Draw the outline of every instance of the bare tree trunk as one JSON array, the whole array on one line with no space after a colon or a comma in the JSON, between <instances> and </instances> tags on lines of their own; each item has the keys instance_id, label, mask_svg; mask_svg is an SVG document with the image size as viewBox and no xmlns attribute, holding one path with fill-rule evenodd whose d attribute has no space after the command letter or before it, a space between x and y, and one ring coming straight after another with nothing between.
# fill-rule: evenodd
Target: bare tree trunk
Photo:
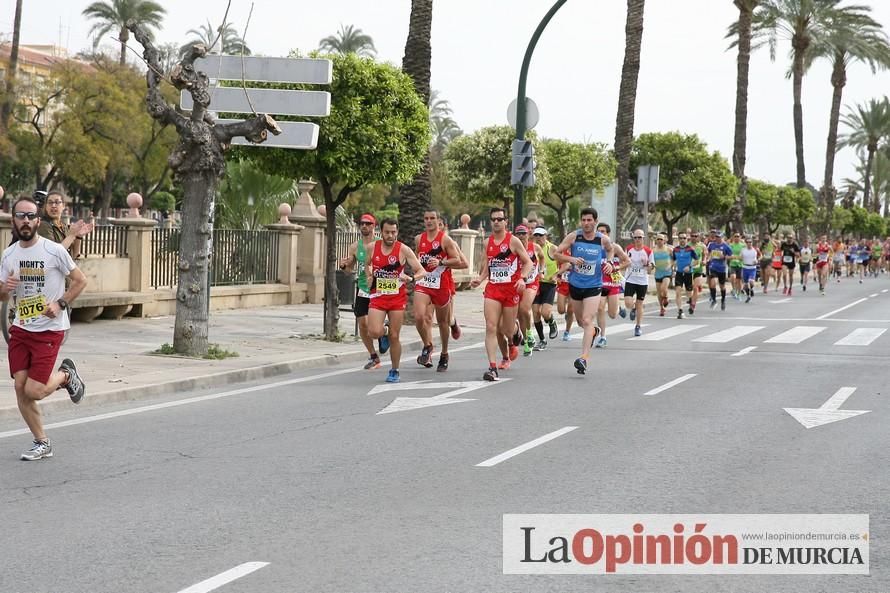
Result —
<instances>
[{"instance_id":1,"label":"bare tree trunk","mask_svg":"<svg viewBox=\"0 0 890 593\"><path fill-rule=\"evenodd\" d=\"M806 187L806 179L804 155L803 133L802 98L802 81L804 73L804 56L809 43L795 38L792 42L794 49L794 57L792 69L793 79L793 117L797 173L796 186L802 188Z\"/></svg>"},{"instance_id":2,"label":"bare tree trunk","mask_svg":"<svg viewBox=\"0 0 890 593\"><path fill-rule=\"evenodd\" d=\"M620 85L614 147L617 163L617 220L623 220L623 214L630 203L628 185L630 178L629 165L634 132L635 102L640 65L641 43L643 32L643 17L645 0L627 0L627 11L625 31L626 39L624 60ZM614 230L617 238L620 229Z\"/></svg>"},{"instance_id":3,"label":"bare tree trunk","mask_svg":"<svg viewBox=\"0 0 890 593\"><path fill-rule=\"evenodd\" d=\"M180 238L176 315L174 327L174 348L176 352L192 356L204 355L208 348L209 303L208 280L212 242L212 221L219 176L213 171L198 171L180 176L185 197L182 207L182 229L193 229L193 232L182 232Z\"/></svg>"},{"instance_id":4,"label":"bare tree trunk","mask_svg":"<svg viewBox=\"0 0 890 593\"><path fill-rule=\"evenodd\" d=\"M6 75L6 86L5 97L0 112L0 130L4 131L8 129L8 125L11 114L16 101L15 87L19 49L22 11L23 0L17 0L15 10L13 34L12 43L10 51L10 58Z\"/></svg>"},{"instance_id":5,"label":"bare tree trunk","mask_svg":"<svg viewBox=\"0 0 890 593\"><path fill-rule=\"evenodd\" d=\"M863 207L870 211L876 211L873 207L870 199L871 195L871 180L874 161L874 155L877 149L870 144L867 148L867 157L866 168L864 174L863 201Z\"/></svg>"},{"instance_id":6,"label":"bare tree trunk","mask_svg":"<svg viewBox=\"0 0 890 593\"><path fill-rule=\"evenodd\" d=\"M334 199L332 186L327 179L323 178L318 181L322 185L326 212L326 227L325 246L326 254L324 292L324 317L323 321L326 341L335 341L339 339L339 295L336 280L336 210L338 205ZM364 270L360 270L356 273L364 273Z\"/></svg>"},{"instance_id":7,"label":"bare tree trunk","mask_svg":"<svg viewBox=\"0 0 890 593\"><path fill-rule=\"evenodd\" d=\"M826 156L824 176L822 189L820 193L823 206L827 208L830 213L833 208L834 197L833 174L837 144L839 122L843 91L846 81L846 70L843 52L838 52L835 56L831 80L833 92L826 149Z\"/></svg>"},{"instance_id":8,"label":"bare tree trunk","mask_svg":"<svg viewBox=\"0 0 890 593\"><path fill-rule=\"evenodd\" d=\"M738 36L737 79L737 91L735 113L735 126L734 149L732 161L733 173L739 181L737 200L732 213L732 222L733 230L742 230L742 218L746 204L747 183L745 176L747 132L748 96L753 11L757 4L757 0L735 0L735 4L739 9Z\"/></svg>"},{"instance_id":9,"label":"bare tree trunk","mask_svg":"<svg viewBox=\"0 0 890 593\"><path fill-rule=\"evenodd\" d=\"M119 65L122 67L126 65L126 58L127 44L129 37L129 30L125 27L120 30L119 39L121 44L119 61Z\"/></svg>"}]
</instances>

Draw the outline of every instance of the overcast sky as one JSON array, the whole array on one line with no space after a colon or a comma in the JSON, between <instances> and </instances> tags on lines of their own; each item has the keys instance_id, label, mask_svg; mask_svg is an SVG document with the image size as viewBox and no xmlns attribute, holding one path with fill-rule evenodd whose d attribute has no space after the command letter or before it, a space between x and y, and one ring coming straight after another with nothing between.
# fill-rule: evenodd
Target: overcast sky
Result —
<instances>
[{"instance_id":1,"label":"overcast sky","mask_svg":"<svg viewBox=\"0 0 890 593\"><path fill-rule=\"evenodd\" d=\"M649 0L646 5L642 56L636 110L635 133L677 130L696 134L729 159L732 155L736 68L736 51L726 51L725 30L738 14L731 0ZM529 75L528 94L538 105L542 114L536 131L546 137L613 143L617 101L624 46L625 0L569 0L554 18L538 45ZM486 125L506 123L506 107L515 96L520 64L529 38L552 2L548 0L436 0L434 7L432 85L453 106L455 120L467 132ZM320 39L337 31L341 24L353 24L374 38L379 59L401 65L410 11L410 0L256 0L246 39L254 53L281 57L294 47L306 51L316 48ZM765 49L753 54L750 77L747 175L782 184L795 179L791 81L786 79L789 43L784 42L774 64ZM80 16L87 0L25 0L21 43L60 43L73 53L92 44L86 35L90 25ZM818 63L804 80L803 98L805 151L808 181L821 187L831 94L829 65ZM186 30L223 19L226 1L159 1L168 11L163 30L157 36L160 41L185 42ZM844 108L887 92L890 74L874 74L858 63L850 68L844 96ZM838 154L834 184L854 175L855 154L848 149ZM251 5L247 0L233 0L229 18L242 33ZM7 38L12 29L14 0L0 0L0 34ZM890 28L890 1L863 0L872 5L874 18Z\"/></svg>"}]
</instances>

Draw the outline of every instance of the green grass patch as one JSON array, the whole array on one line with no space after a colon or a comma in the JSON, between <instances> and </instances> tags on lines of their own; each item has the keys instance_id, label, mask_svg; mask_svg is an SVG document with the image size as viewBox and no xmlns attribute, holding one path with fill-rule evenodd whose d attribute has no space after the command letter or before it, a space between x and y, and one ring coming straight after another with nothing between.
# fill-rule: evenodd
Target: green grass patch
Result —
<instances>
[{"instance_id":1,"label":"green grass patch","mask_svg":"<svg viewBox=\"0 0 890 593\"><path fill-rule=\"evenodd\" d=\"M208 352L202 357L206 359L220 360L228 358L238 357L240 355L236 352L227 350L222 348L217 344L210 344L208 348Z\"/></svg>"}]
</instances>

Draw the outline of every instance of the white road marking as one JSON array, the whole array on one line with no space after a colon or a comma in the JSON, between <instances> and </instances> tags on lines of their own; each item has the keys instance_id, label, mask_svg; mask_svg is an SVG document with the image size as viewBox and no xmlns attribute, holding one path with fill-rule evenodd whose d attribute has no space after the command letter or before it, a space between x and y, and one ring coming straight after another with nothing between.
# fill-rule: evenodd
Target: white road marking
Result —
<instances>
[{"instance_id":1,"label":"white road marking","mask_svg":"<svg viewBox=\"0 0 890 593\"><path fill-rule=\"evenodd\" d=\"M885 328L858 328L840 340L834 343L834 345L851 346L867 346L887 331Z\"/></svg>"},{"instance_id":2,"label":"white road marking","mask_svg":"<svg viewBox=\"0 0 890 593\"><path fill-rule=\"evenodd\" d=\"M786 299L774 300L769 301L769 303L776 304L780 304L790 302L794 299L791 298L784 298Z\"/></svg>"},{"instance_id":3,"label":"white road marking","mask_svg":"<svg viewBox=\"0 0 890 593\"><path fill-rule=\"evenodd\" d=\"M260 569L268 565L268 562L248 562L235 567L229 570L180 591L177 593L208 593L247 575Z\"/></svg>"},{"instance_id":4,"label":"white road marking","mask_svg":"<svg viewBox=\"0 0 890 593\"><path fill-rule=\"evenodd\" d=\"M428 407L467 402L476 400L467 398L451 399L454 396L461 395L468 392L493 386L510 380L508 377L497 382L477 381L470 381L457 384L459 388L428 398L397 397L387 406L377 413L377 415L413 410ZM412 388L418 388L423 388L416 385ZM438 385L448 385L446 383Z\"/></svg>"},{"instance_id":5,"label":"white road marking","mask_svg":"<svg viewBox=\"0 0 890 593\"><path fill-rule=\"evenodd\" d=\"M823 405L816 409L796 408L782 408L807 429L850 418L871 412L867 410L843 410L839 409L855 391L856 387L842 387L826 401Z\"/></svg>"},{"instance_id":6,"label":"white road marking","mask_svg":"<svg viewBox=\"0 0 890 593\"><path fill-rule=\"evenodd\" d=\"M791 329L765 341L765 343L792 344L798 344L810 338L827 329L826 327L810 326L797 326Z\"/></svg>"},{"instance_id":7,"label":"white road marking","mask_svg":"<svg viewBox=\"0 0 890 593\"><path fill-rule=\"evenodd\" d=\"M878 296L878 293L875 293L870 295L869 294L869 298L873 298Z\"/></svg>"},{"instance_id":8,"label":"white road marking","mask_svg":"<svg viewBox=\"0 0 890 593\"><path fill-rule=\"evenodd\" d=\"M882 292L880 293L887 293L889 289L884 289L880 291Z\"/></svg>"},{"instance_id":9,"label":"white road marking","mask_svg":"<svg viewBox=\"0 0 890 593\"><path fill-rule=\"evenodd\" d=\"M649 334L644 334L640 337L629 338L629 340L652 341L659 341L686 333L708 326L704 325L677 325Z\"/></svg>"},{"instance_id":10,"label":"white road marking","mask_svg":"<svg viewBox=\"0 0 890 593\"><path fill-rule=\"evenodd\" d=\"M607 323L605 336L610 337L614 335L614 334L632 331L636 325L633 323L620 323L615 325L608 325ZM645 323L641 325L641 329L650 325Z\"/></svg>"},{"instance_id":11,"label":"white road marking","mask_svg":"<svg viewBox=\"0 0 890 593\"><path fill-rule=\"evenodd\" d=\"M518 455L533 448L557 438L577 429L577 426L567 426L528 442L482 462L477 464L476 467L491 467Z\"/></svg>"},{"instance_id":12,"label":"white road marking","mask_svg":"<svg viewBox=\"0 0 890 593\"><path fill-rule=\"evenodd\" d=\"M247 387L223 392L145 406L53 423L46 425L44 429L53 429L107 420L137 414L219 399L291 385L342 375L359 372L366 372L360 367L326 372L310 376ZM0 439L23 435L31 432L27 429L19 429L0 433ZM453 352L481 347L484 343L475 344L451 350Z\"/></svg>"},{"instance_id":13,"label":"white road marking","mask_svg":"<svg viewBox=\"0 0 890 593\"><path fill-rule=\"evenodd\" d=\"M830 312L816 318L816 320L821 320L834 315L849 308L850 308L867 300L867 298L861 298L854 302Z\"/></svg>"},{"instance_id":14,"label":"white road marking","mask_svg":"<svg viewBox=\"0 0 890 593\"><path fill-rule=\"evenodd\" d=\"M736 357L744 356L745 355L753 351L758 347L755 346L749 346L731 355L731 356Z\"/></svg>"},{"instance_id":15,"label":"white road marking","mask_svg":"<svg viewBox=\"0 0 890 593\"><path fill-rule=\"evenodd\" d=\"M695 342L721 343L725 343L739 338L755 332L764 328L766 326L748 326L740 325L692 340Z\"/></svg>"},{"instance_id":16,"label":"white road marking","mask_svg":"<svg viewBox=\"0 0 890 593\"><path fill-rule=\"evenodd\" d=\"M669 382L659 387L653 389L645 393L643 393L647 396L656 395L688 380L698 375L696 374L687 374Z\"/></svg>"}]
</instances>

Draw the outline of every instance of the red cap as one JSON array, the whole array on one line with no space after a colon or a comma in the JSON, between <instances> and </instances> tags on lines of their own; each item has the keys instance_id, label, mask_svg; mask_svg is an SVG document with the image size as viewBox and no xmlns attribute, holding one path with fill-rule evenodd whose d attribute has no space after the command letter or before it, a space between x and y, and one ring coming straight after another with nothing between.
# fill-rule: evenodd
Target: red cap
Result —
<instances>
[{"instance_id":1,"label":"red cap","mask_svg":"<svg viewBox=\"0 0 890 593\"><path fill-rule=\"evenodd\" d=\"M363 214L360 219L360 222L368 222L372 224L376 224L376 220L374 216L370 214Z\"/></svg>"},{"instance_id":2,"label":"red cap","mask_svg":"<svg viewBox=\"0 0 890 593\"><path fill-rule=\"evenodd\" d=\"M526 233L527 235L528 231L528 227L525 225L520 224L515 228L514 233L515 234Z\"/></svg>"}]
</instances>

